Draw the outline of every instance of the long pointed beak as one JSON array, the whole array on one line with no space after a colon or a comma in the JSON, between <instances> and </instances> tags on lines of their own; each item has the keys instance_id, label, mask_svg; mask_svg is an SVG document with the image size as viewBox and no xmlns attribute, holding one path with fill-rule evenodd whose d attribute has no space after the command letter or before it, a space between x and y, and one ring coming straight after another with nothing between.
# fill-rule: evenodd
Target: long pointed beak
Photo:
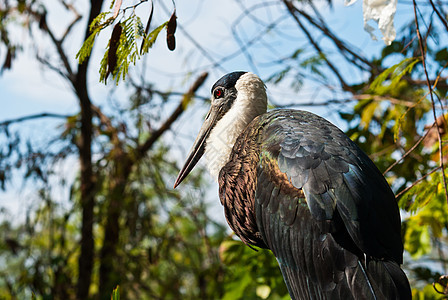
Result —
<instances>
[{"instance_id":1,"label":"long pointed beak","mask_svg":"<svg viewBox=\"0 0 448 300\"><path fill-rule=\"evenodd\" d=\"M188 156L174 184L175 189L187 176L195 166L204 153L205 149L205 143L211 131L215 125L218 119L219 113L219 108L212 106L209 111L204 122Z\"/></svg>"}]
</instances>

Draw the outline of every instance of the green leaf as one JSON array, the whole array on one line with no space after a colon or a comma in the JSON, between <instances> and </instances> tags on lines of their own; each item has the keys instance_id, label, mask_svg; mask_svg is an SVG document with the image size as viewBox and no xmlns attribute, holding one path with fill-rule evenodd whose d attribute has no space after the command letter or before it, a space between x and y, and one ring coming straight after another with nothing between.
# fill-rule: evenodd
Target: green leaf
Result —
<instances>
[{"instance_id":1,"label":"green leaf","mask_svg":"<svg viewBox=\"0 0 448 300\"><path fill-rule=\"evenodd\" d=\"M146 36L145 36L142 48L142 52L141 53L143 54L148 52L151 47L152 49L152 47L156 40L161 30L167 26L168 22L166 22L156 28Z\"/></svg>"},{"instance_id":2,"label":"green leaf","mask_svg":"<svg viewBox=\"0 0 448 300\"><path fill-rule=\"evenodd\" d=\"M430 236L429 228L426 226L422 226L418 223L410 220L407 224L407 227L404 239L405 243L404 242L404 247L411 255L415 260L425 254L429 253L431 249Z\"/></svg>"},{"instance_id":3,"label":"green leaf","mask_svg":"<svg viewBox=\"0 0 448 300\"><path fill-rule=\"evenodd\" d=\"M134 12L126 19L120 22L123 28L123 31L120 37L117 50L113 52L116 53L116 67L112 70L108 70L108 57L110 50L111 42L110 40L100 64L100 81L106 83L107 76L111 73L117 84L122 79L124 80L128 72L130 63L135 64L137 59L140 59L141 55L147 53L153 45L162 29L166 27L168 22L162 24L147 35L145 35L144 27L140 18ZM90 27L92 32L83 44L81 48L75 56L81 64L90 55L96 38L103 29L113 23L115 18L111 17L104 21L105 17L111 12L102 13L92 21ZM143 38L143 43L140 51L138 52L137 41Z\"/></svg>"},{"instance_id":4,"label":"green leaf","mask_svg":"<svg viewBox=\"0 0 448 300\"><path fill-rule=\"evenodd\" d=\"M120 300L120 292L119 285L117 285L115 289L112 292L111 296L111 300Z\"/></svg>"},{"instance_id":5,"label":"green leaf","mask_svg":"<svg viewBox=\"0 0 448 300\"><path fill-rule=\"evenodd\" d=\"M266 81L267 82L273 82L271 83L277 84L283 80L284 78L290 71L292 69L291 66L287 66L286 68L280 71L275 73L269 77Z\"/></svg>"},{"instance_id":6,"label":"green leaf","mask_svg":"<svg viewBox=\"0 0 448 300\"><path fill-rule=\"evenodd\" d=\"M299 58L297 57L304 52L304 49L300 48L298 48L291 56L292 60L293 59Z\"/></svg>"},{"instance_id":7,"label":"green leaf","mask_svg":"<svg viewBox=\"0 0 448 300\"><path fill-rule=\"evenodd\" d=\"M96 30L86 39L81 48L76 55L76 59L78 59L79 64L82 64L85 60L86 58L90 56L94 43L95 40L100 31L99 29L97 30Z\"/></svg>"},{"instance_id":8,"label":"green leaf","mask_svg":"<svg viewBox=\"0 0 448 300\"><path fill-rule=\"evenodd\" d=\"M94 42L100 31L109 25L113 20L110 19L106 20L103 24L102 22L109 13L110 12L103 12L98 15L92 22L89 27L91 32L92 32L89 36L84 42L81 48L76 55L76 59L78 59L79 64L82 64L85 60L86 58L90 56L94 43Z\"/></svg>"},{"instance_id":9,"label":"green leaf","mask_svg":"<svg viewBox=\"0 0 448 300\"><path fill-rule=\"evenodd\" d=\"M443 48L437 52L435 56L435 60L440 62L442 63L446 63L448 60L448 52L447 48Z\"/></svg>"},{"instance_id":10,"label":"green leaf","mask_svg":"<svg viewBox=\"0 0 448 300\"><path fill-rule=\"evenodd\" d=\"M355 116L353 113L351 113L339 112L339 116L344 120L349 122L353 120Z\"/></svg>"},{"instance_id":11,"label":"green leaf","mask_svg":"<svg viewBox=\"0 0 448 300\"><path fill-rule=\"evenodd\" d=\"M377 108L379 108L379 102L372 101L372 102L365 106L364 110L362 112L361 116L361 120L360 127L363 128L368 128L373 117Z\"/></svg>"},{"instance_id":12,"label":"green leaf","mask_svg":"<svg viewBox=\"0 0 448 300\"><path fill-rule=\"evenodd\" d=\"M422 289L415 289L417 288L412 289L412 299L415 300L437 300L446 299L436 292L432 284L428 284ZM436 284L436 286L439 290L443 291L444 287L438 284Z\"/></svg>"},{"instance_id":13,"label":"green leaf","mask_svg":"<svg viewBox=\"0 0 448 300\"><path fill-rule=\"evenodd\" d=\"M382 57L383 59L386 57L391 54L403 52L403 43L396 41L394 41L388 46L382 49Z\"/></svg>"},{"instance_id":14,"label":"green leaf","mask_svg":"<svg viewBox=\"0 0 448 300\"><path fill-rule=\"evenodd\" d=\"M247 247L241 243L241 242L233 240L226 240L221 243L219 251L221 261L226 265L230 265L236 262L239 262L244 251L243 247Z\"/></svg>"},{"instance_id":15,"label":"green leaf","mask_svg":"<svg viewBox=\"0 0 448 300\"><path fill-rule=\"evenodd\" d=\"M300 63L300 67L305 68L310 70L314 73L318 75L323 78L326 78L325 74L320 71L319 67L323 65L325 60L325 55L322 53L319 54L306 59Z\"/></svg>"},{"instance_id":16,"label":"green leaf","mask_svg":"<svg viewBox=\"0 0 448 300\"><path fill-rule=\"evenodd\" d=\"M399 63L392 66L384 71L379 75L375 79L371 84L369 89L369 93L383 95L391 89L395 88L400 81L403 76L411 72L415 65L419 60L415 58L406 58ZM384 85L387 79L391 79L391 83L385 86Z\"/></svg>"},{"instance_id":17,"label":"green leaf","mask_svg":"<svg viewBox=\"0 0 448 300\"><path fill-rule=\"evenodd\" d=\"M223 300L234 300L243 299L245 295L245 290L249 285L252 281L252 278L250 273L246 272L244 276L239 281L235 281L230 283L226 286L226 290L227 290L222 299Z\"/></svg>"}]
</instances>

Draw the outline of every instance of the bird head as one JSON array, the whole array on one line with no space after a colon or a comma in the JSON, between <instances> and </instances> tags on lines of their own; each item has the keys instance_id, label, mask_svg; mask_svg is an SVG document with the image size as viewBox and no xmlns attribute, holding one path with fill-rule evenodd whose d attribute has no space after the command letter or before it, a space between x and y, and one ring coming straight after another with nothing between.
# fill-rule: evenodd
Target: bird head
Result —
<instances>
[{"instance_id":1,"label":"bird head","mask_svg":"<svg viewBox=\"0 0 448 300\"><path fill-rule=\"evenodd\" d=\"M267 98L264 84L258 76L252 73L239 71L241 72L233 72L225 75L214 84L211 91L211 106L209 111L182 169L181 170L174 184L174 188L178 186L186 177L191 171L205 152L207 152L207 166L211 173L217 178L220 170L228 160L232 148L237 138L248 124L257 116L266 112L267 108Z\"/></svg>"}]
</instances>

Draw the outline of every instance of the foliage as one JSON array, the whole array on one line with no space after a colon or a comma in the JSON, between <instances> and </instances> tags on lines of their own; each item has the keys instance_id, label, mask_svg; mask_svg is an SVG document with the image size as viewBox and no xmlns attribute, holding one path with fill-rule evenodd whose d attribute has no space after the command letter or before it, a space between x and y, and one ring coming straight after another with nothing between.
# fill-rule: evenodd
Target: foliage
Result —
<instances>
[{"instance_id":1,"label":"foliage","mask_svg":"<svg viewBox=\"0 0 448 300\"><path fill-rule=\"evenodd\" d=\"M94 259L88 293L90 297L109 299L112 293L126 299L289 299L274 256L267 250L254 250L228 236L227 227L212 220L205 199L207 186L200 170L190 176L182 191L173 191L170 184L178 169L172 135L166 137L171 125L164 122L179 117L175 113L164 119L181 98L190 99L195 92L179 93L158 90L158 81L137 83L130 67L151 49L163 30L167 29L167 44L170 50L175 49L176 8L167 21L151 28L154 5L151 1L141 1L132 6L122 8L122 1L112 1L108 12L94 13L84 43L77 54L78 66L66 54L65 37L57 37L47 23L45 2L33 1L7 1L0 9L0 36L5 55L2 71L9 69L22 46L11 40L10 24L25 24L32 38L36 26L49 39L58 63L38 57L43 66L58 73L71 87L80 104L80 112L73 115L58 115L58 131L40 145L21 133L21 119L0 123L0 187L7 190L12 178L19 177L37 187L24 220L15 220L2 210L0 229L0 298L74 299L81 288L77 287L82 253L86 182L92 186ZM377 57L366 57L333 32L312 2L280 1L276 4L264 2L245 8L239 20L250 20L257 34L239 46L254 70L264 64L269 66L269 75L261 74L269 84L281 86L285 83L297 94L310 85L315 89L328 91L333 97L322 102L329 110L338 112L344 129L371 157L393 187L403 213L403 235L405 250L405 268L409 275L415 299L440 299L432 285L446 270L448 211L445 186L440 158L447 159L445 108L448 88L446 70L448 59L447 28L434 9L420 11L416 20L431 26L419 26L425 40L418 38L415 17L411 15L395 41L381 50ZM91 99L82 98L89 88L77 79L87 77L83 66L88 66L90 55L98 37L107 28L113 29L100 66L100 77L105 83L110 73L116 82L126 79L129 99L123 107L109 106L102 111ZM58 163L72 164L70 160L91 161L92 178L88 178L79 173L74 181L67 182L55 171ZM258 9L265 9L270 16L272 5L279 5L286 16L271 23L257 16ZM285 46L270 40L277 34L291 41L292 25L298 25L294 46ZM275 60L267 64L254 59L262 46L273 51ZM151 2L151 11L145 26L134 8ZM61 186L70 191L68 201L61 203L53 191ZM91 154L84 160L81 154L86 137L92 139ZM226 57L218 62L212 60L206 68L225 69L222 64ZM80 18L76 17L65 30L69 36ZM214 56L199 46L196 51L200 57ZM291 18L287 26L275 28L285 20ZM231 28L235 33L241 29L236 22ZM188 80L194 73L189 73L181 80ZM435 283L440 292L444 285ZM287 106L300 106L300 101ZM181 105L181 113L189 107ZM85 135L90 120L92 126ZM70 9L67 1L60 1ZM35 118L50 117L43 114ZM119 284L121 289L112 291Z\"/></svg>"},{"instance_id":2,"label":"foliage","mask_svg":"<svg viewBox=\"0 0 448 300\"><path fill-rule=\"evenodd\" d=\"M203 201L202 180L199 176L190 178L189 193L181 195L172 191L166 184L167 173L172 174L177 171L173 162L166 160L167 147L160 146L131 174L132 180L121 199L123 203L123 212L120 218L121 238L116 246L119 250L115 262L118 272L124 275L120 280L120 293L123 298L148 299L176 299L219 298L222 291L224 267L218 257L219 245L226 235L224 227L211 221L207 215L207 208ZM28 216L26 223L18 226L4 214L0 239L0 254L4 262L0 270L3 280L0 284L3 295L15 295L19 298L28 298L32 291L39 298L53 297L59 299L71 299L75 295L77 264L79 249L77 243L80 221L78 208L79 198L75 182L70 211L63 210L51 196L49 189L42 189L36 200L41 201L42 205ZM107 153L96 163L109 166L98 173L101 189L98 193L99 203L96 214L98 225L95 231L96 248L101 246L102 231L107 213L106 199L110 198L112 192L109 179L113 169L112 165L113 153ZM97 292L98 286L93 284L92 290ZM104 149L110 147L103 144Z\"/></svg>"},{"instance_id":3,"label":"foliage","mask_svg":"<svg viewBox=\"0 0 448 300\"><path fill-rule=\"evenodd\" d=\"M90 25L90 34L76 55L76 59L78 59L81 64L90 56L95 40L101 31L115 23L114 29L101 62L99 70L100 76L100 81L106 83L107 78L111 73L117 85L122 80L124 80L131 64L135 64L138 59L143 55L149 52L149 50L154 44L161 30L167 28L167 38L171 41L174 39L174 32L168 32L173 26L168 25L175 23L176 16L174 12L170 19L149 32L148 31L151 21L154 8L152 5L151 14L146 26L146 31L144 28L143 23L135 11L136 6L141 5L143 1L131 7L120 9L121 5L121 1L117 1L118 4L113 15L106 19L107 16L112 14L112 12L103 12L96 17ZM132 7L132 13L126 17L126 10ZM114 37L117 28L120 28L119 38ZM170 46L173 42L169 42L168 46L171 51L176 47ZM138 43L141 39L141 46L139 50ZM111 8L115 2L116 1L112 1Z\"/></svg>"},{"instance_id":4,"label":"foliage","mask_svg":"<svg viewBox=\"0 0 448 300\"><path fill-rule=\"evenodd\" d=\"M92 22L89 27L91 33L87 39L84 42L80 49L76 55L76 59L78 59L80 64L84 62L90 55L93 48L94 42L96 38L102 29L106 28L108 25L112 24L114 20L111 17L104 21L104 20L109 13L107 12L103 12L98 15Z\"/></svg>"},{"instance_id":5,"label":"foliage","mask_svg":"<svg viewBox=\"0 0 448 300\"><path fill-rule=\"evenodd\" d=\"M446 270L446 263L448 212L446 191L440 165L439 153L442 152L446 161L445 147L439 148L436 127L433 123L433 115L442 113L432 103L428 86L415 84L414 78L418 78L424 73L421 57L416 57L403 57L399 63L389 67L367 84L364 93L370 95L355 105L353 113L341 114L342 118L353 125L347 132L371 156L382 171L387 171L388 179L397 193L400 208L407 212L402 219L402 229L405 250L415 262L423 260L432 263L432 268L424 267L420 264L406 263L413 289L414 299L439 299L440 295L436 293L432 285L441 274L438 270ZM416 54L418 45L411 45L406 49L399 47L397 42L383 50L383 59L392 54L409 52ZM446 101L446 79L437 78L440 88L436 84L432 87L441 104ZM441 115L437 120L442 140L446 138L446 124ZM442 61L435 59L431 67L439 74L445 67Z\"/></svg>"},{"instance_id":6,"label":"foliage","mask_svg":"<svg viewBox=\"0 0 448 300\"><path fill-rule=\"evenodd\" d=\"M289 295L282 277L277 261L270 251L262 249L252 249L240 241L231 240L222 241L220 248L220 255L221 261L229 268L226 273L228 278L225 287L225 293L222 299L227 300L236 299L289 299ZM241 261L247 262L241 265Z\"/></svg>"},{"instance_id":7,"label":"foliage","mask_svg":"<svg viewBox=\"0 0 448 300\"><path fill-rule=\"evenodd\" d=\"M111 296L111 300L120 300L120 292L119 285L117 285L117 286L112 292Z\"/></svg>"}]
</instances>

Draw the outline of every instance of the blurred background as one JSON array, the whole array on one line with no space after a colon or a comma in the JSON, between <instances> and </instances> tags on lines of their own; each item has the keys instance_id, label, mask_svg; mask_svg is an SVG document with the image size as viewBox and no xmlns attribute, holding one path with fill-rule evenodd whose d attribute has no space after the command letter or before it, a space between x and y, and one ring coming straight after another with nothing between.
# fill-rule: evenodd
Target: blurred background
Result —
<instances>
[{"instance_id":1,"label":"blurred background","mask_svg":"<svg viewBox=\"0 0 448 300\"><path fill-rule=\"evenodd\" d=\"M214 82L228 72L243 70L257 73L266 83L271 108L292 108L308 110L325 117L345 131L374 161L392 186L401 209L405 257L404 268L410 280L415 299L439 299L446 296L448 196L444 170L446 162L446 107L448 51L447 2L440 0L398 1L395 19L396 39L389 45L382 41L382 32L375 30L376 42L364 29L363 6L368 6L368 1L347 6L341 1L216 1L210 0L168 1L2 0L0 7L0 299L109 299L113 289L119 284L122 299L290 299L274 257L266 250L256 252L242 244L227 227L218 195L218 187L201 165L174 191L173 183L208 110L210 89ZM174 47L167 45L167 22L177 16ZM114 41L114 32L119 22L123 33ZM82 43L93 35L95 43Z\"/></svg>"}]
</instances>

